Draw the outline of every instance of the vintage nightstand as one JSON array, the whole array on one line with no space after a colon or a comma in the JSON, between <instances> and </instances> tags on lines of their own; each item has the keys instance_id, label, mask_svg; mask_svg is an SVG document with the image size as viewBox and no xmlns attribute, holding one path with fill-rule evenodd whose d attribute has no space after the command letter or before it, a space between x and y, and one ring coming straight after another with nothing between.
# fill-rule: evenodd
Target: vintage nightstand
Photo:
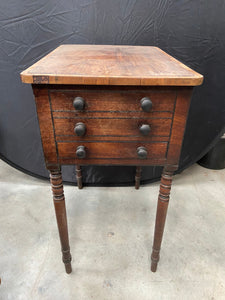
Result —
<instances>
[{"instance_id":1,"label":"vintage nightstand","mask_svg":"<svg viewBox=\"0 0 225 300\"><path fill-rule=\"evenodd\" d=\"M23 82L32 84L37 110L46 165L50 173L56 216L62 249L63 259L67 273L72 272L65 204L61 172L61 164L73 164L77 166L78 187L82 188L81 165L132 165L137 167L135 187L139 188L141 166L164 166L161 180L156 218L151 270L156 271L168 205L173 173L178 167L179 159L191 95L193 86L200 85L203 80L203 76L195 72L156 47L138 46L82 45L62 45L20 74Z\"/></svg>"}]
</instances>

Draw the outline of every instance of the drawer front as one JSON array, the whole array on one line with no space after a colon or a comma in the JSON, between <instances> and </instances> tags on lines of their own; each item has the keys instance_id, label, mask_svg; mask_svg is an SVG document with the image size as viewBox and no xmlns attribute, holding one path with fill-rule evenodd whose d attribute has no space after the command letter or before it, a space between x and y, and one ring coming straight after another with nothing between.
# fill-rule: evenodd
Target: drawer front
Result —
<instances>
[{"instance_id":1,"label":"drawer front","mask_svg":"<svg viewBox=\"0 0 225 300\"><path fill-rule=\"evenodd\" d=\"M140 102L142 98L147 97L151 99L152 103L152 108L149 114L156 112L173 112L176 95L175 91L141 91L92 91L77 90L73 91L50 91L51 106L53 111L76 111L73 105L73 100L77 97L83 97L85 104L84 110L77 113L83 114L86 112L104 112L108 111L113 112L135 112L143 115L144 116L148 115L149 113L142 110Z\"/></svg>"},{"instance_id":2,"label":"drawer front","mask_svg":"<svg viewBox=\"0 0 225 300\"><path fill-rule=\"evenodd\" d=\"M178 164L188 109L190 101L192 89L181 87L180 89L172 88L146 88L136 87L133 89L127 87L121 90L103 88L85 87L79 87L49 86L43 87L38 85L33 87L36 102L45 160L48 169L53 169L57 167L61 164L75 164L134 165L163 165L167 164L176 165ZM85 123L87 130L84 136L77 137L74 132L74 125L79 122ZM83 97L85 100L85 109L78 111L73 107L73 101L74 97ZM150 112L146 112L141 108L140 100L144 97L149 97L153 104ZM147 136L143 136L139 131L140 124L150 124L151 130ZM84 146L86 153L85 158L78 158L76 152L77 146ZM145 159L141 159L137 152L137 147L145 147L147 152Z\"/></svg>"},{"instance_id":3,"label":"drawer front","mask_svg":"<svg viewBox=\"0 0 225 300\"><path fill-rule=\"evenodd\" d=\"M151 139L156 136L167 137L170 135L170 131L171 127L172 119L125 119L121 118L117 119L97 118L99 119L88 119L82 118L74 119L54 118L54 124L55 132L57 139L60 138L60 140L66 140L66 136L74 136L74 139L84 140L88 137L96 137L103 136L110 137L114 136L123 137L142 137L147 140L150 138ZM77 123L83 123L86 129L85 135L81 137L75 135L74 129ZM143 124L150 126L150 131L148 135L143 137L143 135L140 130Z\"/></svg>"},{"instance_id":4,"label":"drawer front","mask_svg":"<svg viewBox=\"0 0 225 300\"><path fill-rule=\"evenodd\" d=\"M166 157L167 146L168 142L155 142L157 143L151 142L147 143L131 142L103 142L94 141L90 142L57 142L59 158L72 158L83 162L90 159L125 159L130 160L134 159L140 161L146 161L157 158L162 159ZM140 159L138 156L138 147L145 147L147 154L147 159ZM79 146L84 146L85 152L85 158L81 159L77 158L76 152Z\"/></svg>"},{"instance_id":5,"label":"drawer front","mask_svg":"<svg viewBox=\"0 0 225 300\"><path fill-rule=\"evenodd\" d=\"M119 164L136 165L165 164L168 143L171 130L174 106L176 95L175 91L95 91L76 91L72 90L70 91L51 91L50 96L54 126L58 152L59 162L63 164L77 163L82 164ZM82 97L86 103L83 111L77 111L73 106L73 101L75 97ZM141 106L141 99L145 97L151 98L152 103L152 107L149 112L145 112ZM82 136L77 136L74 131L75 125L82 122L85 126L85 134ZM85 158L78 158L76 154L77 147L82 146L85 151ZM147 152L145 159L140 159L137 151L139 147L144 147ZM150 133L145 136L140 131L140 127L144 124L150 126Z\"/></svg>"}]
</instances>

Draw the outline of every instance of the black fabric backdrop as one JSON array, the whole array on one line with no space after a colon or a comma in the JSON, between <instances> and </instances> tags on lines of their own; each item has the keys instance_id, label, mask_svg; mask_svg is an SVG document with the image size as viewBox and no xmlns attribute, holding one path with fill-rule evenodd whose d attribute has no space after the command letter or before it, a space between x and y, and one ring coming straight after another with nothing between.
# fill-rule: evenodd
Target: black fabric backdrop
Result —
<instances>
[{"instance_id":1,"label":"black fabric backdrop","mask_svg":"<svg viewBox=\"0 0 225 300\"><path fill-rule=\"evenodd\" d=\"M181 61L205 76L204 84L194 90L181 158L180 171L197 160L207 152L216 139L222 132L225 120L225 1L221 0L202 1L198 0L147 0L77 0L63 1L9 0L0 2L0 149L1 157L16 167L37 176L49 177L45 168L33 94L30 85L21 83L19 73L61 44L108 44L151 45L158 46ZM83 172L85 184L131 184L134 180L135 167L85 167ZM143 170L142 179L147 182L159 177L162 168L154 168L148 167ZM73 166L64 166L63 171L64 181L75 182L75 172Z\"/></svg>"}]
</instances>

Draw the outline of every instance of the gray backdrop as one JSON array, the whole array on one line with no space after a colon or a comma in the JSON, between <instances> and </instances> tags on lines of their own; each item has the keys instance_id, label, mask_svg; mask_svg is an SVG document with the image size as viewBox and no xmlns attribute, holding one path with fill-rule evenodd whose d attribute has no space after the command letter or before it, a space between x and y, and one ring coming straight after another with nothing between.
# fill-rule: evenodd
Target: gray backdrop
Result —
<instances>
[{"instance_id":1,"label":"gray backdrop","mask_svg":"<svg viewBox=\"0 0 225 300\"><path fill-rule=\"evenodd\" d=\"M204 85L196 88L194 92L185 136L180 165L182 169L199 159L209 148L220 134L225 123L225 1L221 0L190 1L156 0L79 0L61 1L9 0L0 2L0 129L0 149L1 157L16 167L34 175L48 177L48 173L45 169L42 148L35 107L31 86L21 83L19 73L61 44L75 43L92 44L112 44L151 45L158 46L205 76ZM84 181L89 184L128 184L134 181L134 167L84 167ZM159 176L161 168L153 168L149 167L144 169L142 178L146 182L153 180ZM74 167L65 166L63 170L63 179L69 182L75 182L75 176Z\"/></svg>"}]
</instances>

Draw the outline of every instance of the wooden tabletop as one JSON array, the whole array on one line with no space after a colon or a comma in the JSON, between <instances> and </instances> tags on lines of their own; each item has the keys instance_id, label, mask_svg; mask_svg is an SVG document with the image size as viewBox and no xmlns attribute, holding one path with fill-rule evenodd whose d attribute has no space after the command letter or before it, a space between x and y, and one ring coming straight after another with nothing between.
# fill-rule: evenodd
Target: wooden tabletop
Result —
<instances>
[{"instance_id":1,"label":"wooden tabletop","mask_svg":"<svg viewBox=\"0 0 225 300\"><path fill-rule=\"evenodd\" d=\"M137 85L150 86L154 85L185 86L191 86L200 85L203 80L203 76L192 70L157 47L143 46L125 46L103 45L61 45L27 69L21 73L21 78L24 83L63 84L108 85Z\"/></svg>"}]
</instances>

